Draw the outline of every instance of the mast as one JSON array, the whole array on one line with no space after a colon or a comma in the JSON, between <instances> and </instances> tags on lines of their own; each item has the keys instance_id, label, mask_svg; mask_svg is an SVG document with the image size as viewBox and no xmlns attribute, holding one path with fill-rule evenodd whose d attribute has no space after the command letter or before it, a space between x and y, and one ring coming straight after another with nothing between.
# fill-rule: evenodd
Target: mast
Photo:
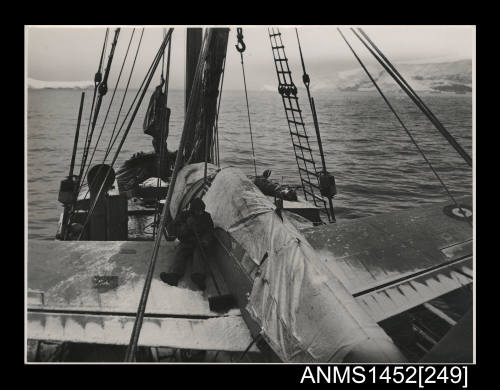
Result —
<instances>
[{"instance_id":1,"label":"mast","mask_svg":"<svg viewBox=\"0 0 500 390\"><path fill-rule=\"evenodd\" d=\"M198 60L199 55L201 50L202 40L202 28L187 28L186 37L186 63L185 86L185 112L187 112L188 105L195 72Z\"/></svg>"}]
</instances>

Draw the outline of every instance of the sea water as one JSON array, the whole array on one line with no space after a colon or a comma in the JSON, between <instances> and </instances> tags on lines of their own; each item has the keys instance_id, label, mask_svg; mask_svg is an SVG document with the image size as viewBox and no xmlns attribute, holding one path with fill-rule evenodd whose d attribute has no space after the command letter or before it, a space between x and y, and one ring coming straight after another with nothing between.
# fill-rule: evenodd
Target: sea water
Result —
<instances>
[{"instance_id":1,"label":"sea water","mask_svg":"<svg viewBox=\"0 0 500 390\"><path fill-rule=\"evenodd\" d=\"M392 113L376 92L340 92L321 89L314 94L327 168L335 176L338 193L333 200L337 221L362 217L449 200L447 194ZM54 240L61 207L57 200L60 181L68 175L75 133L81 90L73 89L27 90L27 171L28 239ZM300 180L281 98L276 91L249 91L249 102L257 172L272 169L271 179L288 184L299 184ZM454 197L472 195L472 170L405 94L393 93L387 96L402 119ZM252 152L244 92L227 90L222 93L219 121L220 165L238 166L251 176L254 172ZM472 155L472 95L423 93L422 99L469 154ZM104 98L92 142L92 148L103 128L93 163L101 163L112 132L123 134L129 121L122 122L137 91L129 91L118 120L118 111L124 91L117 91L104 124L112 94L111 90ZM151 92L147 92L115 164L116 169L135 152L152 150L151 137L143 133L143 122ZM171 109L169 150L177 150L184 119L184 91L171 90L168 97L168 105ZM299 88L299 101L318 167L320 162L312 118L305 92ZM93 91L89 88L86 92L75 171L78 174L84 140L87 131Z\"/></svg>"}]
</instances>

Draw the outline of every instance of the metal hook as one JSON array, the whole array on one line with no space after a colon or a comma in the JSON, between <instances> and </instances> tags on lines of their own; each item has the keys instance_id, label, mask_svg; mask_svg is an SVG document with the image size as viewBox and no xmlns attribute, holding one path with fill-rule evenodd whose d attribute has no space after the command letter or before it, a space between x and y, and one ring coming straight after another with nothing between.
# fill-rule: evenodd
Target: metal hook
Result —
<instances>
[{"instance_id":1,"label":"metal hook","mask_svg":"<svg viewBox=\"0 0 500 390\"><path fill-rule=\"evenodd\" d=\"M237 28L237 36L238 42L235 46L238 52L242 53L243 52L246 50L246 46L244 42L243 41L243 37L242 28Z\"/></svg>"}]
</instances>

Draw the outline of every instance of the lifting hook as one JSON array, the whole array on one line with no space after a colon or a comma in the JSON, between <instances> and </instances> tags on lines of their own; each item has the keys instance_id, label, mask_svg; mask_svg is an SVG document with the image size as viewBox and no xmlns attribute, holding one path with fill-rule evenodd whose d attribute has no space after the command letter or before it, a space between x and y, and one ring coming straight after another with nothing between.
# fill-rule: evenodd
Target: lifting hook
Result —
<instances>
[{"instance_id":1,"label":"lifting hook","mask_svg":"<svg viewBox=\"0 0 500 390\"><path fill-rule=\"evenodd\" d=\"M238 42L235 46L238 52L242 53L246 50L246 46L244 42L243 41L243 37L242 28L237 28L237 36Z\"/></svg>"}]
</instances>

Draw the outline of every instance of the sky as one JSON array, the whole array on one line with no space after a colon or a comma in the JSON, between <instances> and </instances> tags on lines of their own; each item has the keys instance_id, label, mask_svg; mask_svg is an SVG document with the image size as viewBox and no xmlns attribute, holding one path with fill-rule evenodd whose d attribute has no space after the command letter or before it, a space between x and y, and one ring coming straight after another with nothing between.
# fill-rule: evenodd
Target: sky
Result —
<instances>
[{"instance_id":1,"label":"sky","mask_svg":"<svg viewBox=\"0 0 500 390\"><path fill-rule=\"evenodd\" d=\"M25 35L26 49L27 77L45 81L76 81L93 80L99 62L106 26L27 26ZM355 26L363 29L393 63L417 63L442 62L473 58L475 54L475 28L471 26ZM307 70L311 77L311 87L315 78L334 78L339 72L359 68L358 64L336 29L340 27L362 59L368 64L376 62L349 30L349 26L279 26L292 71L299 82L302 74L295 27L297 27ZM276 75L266 26L242 26L246 49L244 59L247 83L249 90L262 90L276 85ZM135 31L124 71L127 76L130 69L142 28L145 28L136 66L131 83L133 88L139 86L161 43L165 26L135 26ZM184 89L186 26L173 26L170 89ZM243 83L240 56L236 49L236 26L230 26L224 89L243 89ZM133 30L132 26L109 26L111 40L117 27L121 27L108 85L113 87L121 65ZM122 76L120 87L124 87L127 78Z\"/></svg>"}]
</instances>

